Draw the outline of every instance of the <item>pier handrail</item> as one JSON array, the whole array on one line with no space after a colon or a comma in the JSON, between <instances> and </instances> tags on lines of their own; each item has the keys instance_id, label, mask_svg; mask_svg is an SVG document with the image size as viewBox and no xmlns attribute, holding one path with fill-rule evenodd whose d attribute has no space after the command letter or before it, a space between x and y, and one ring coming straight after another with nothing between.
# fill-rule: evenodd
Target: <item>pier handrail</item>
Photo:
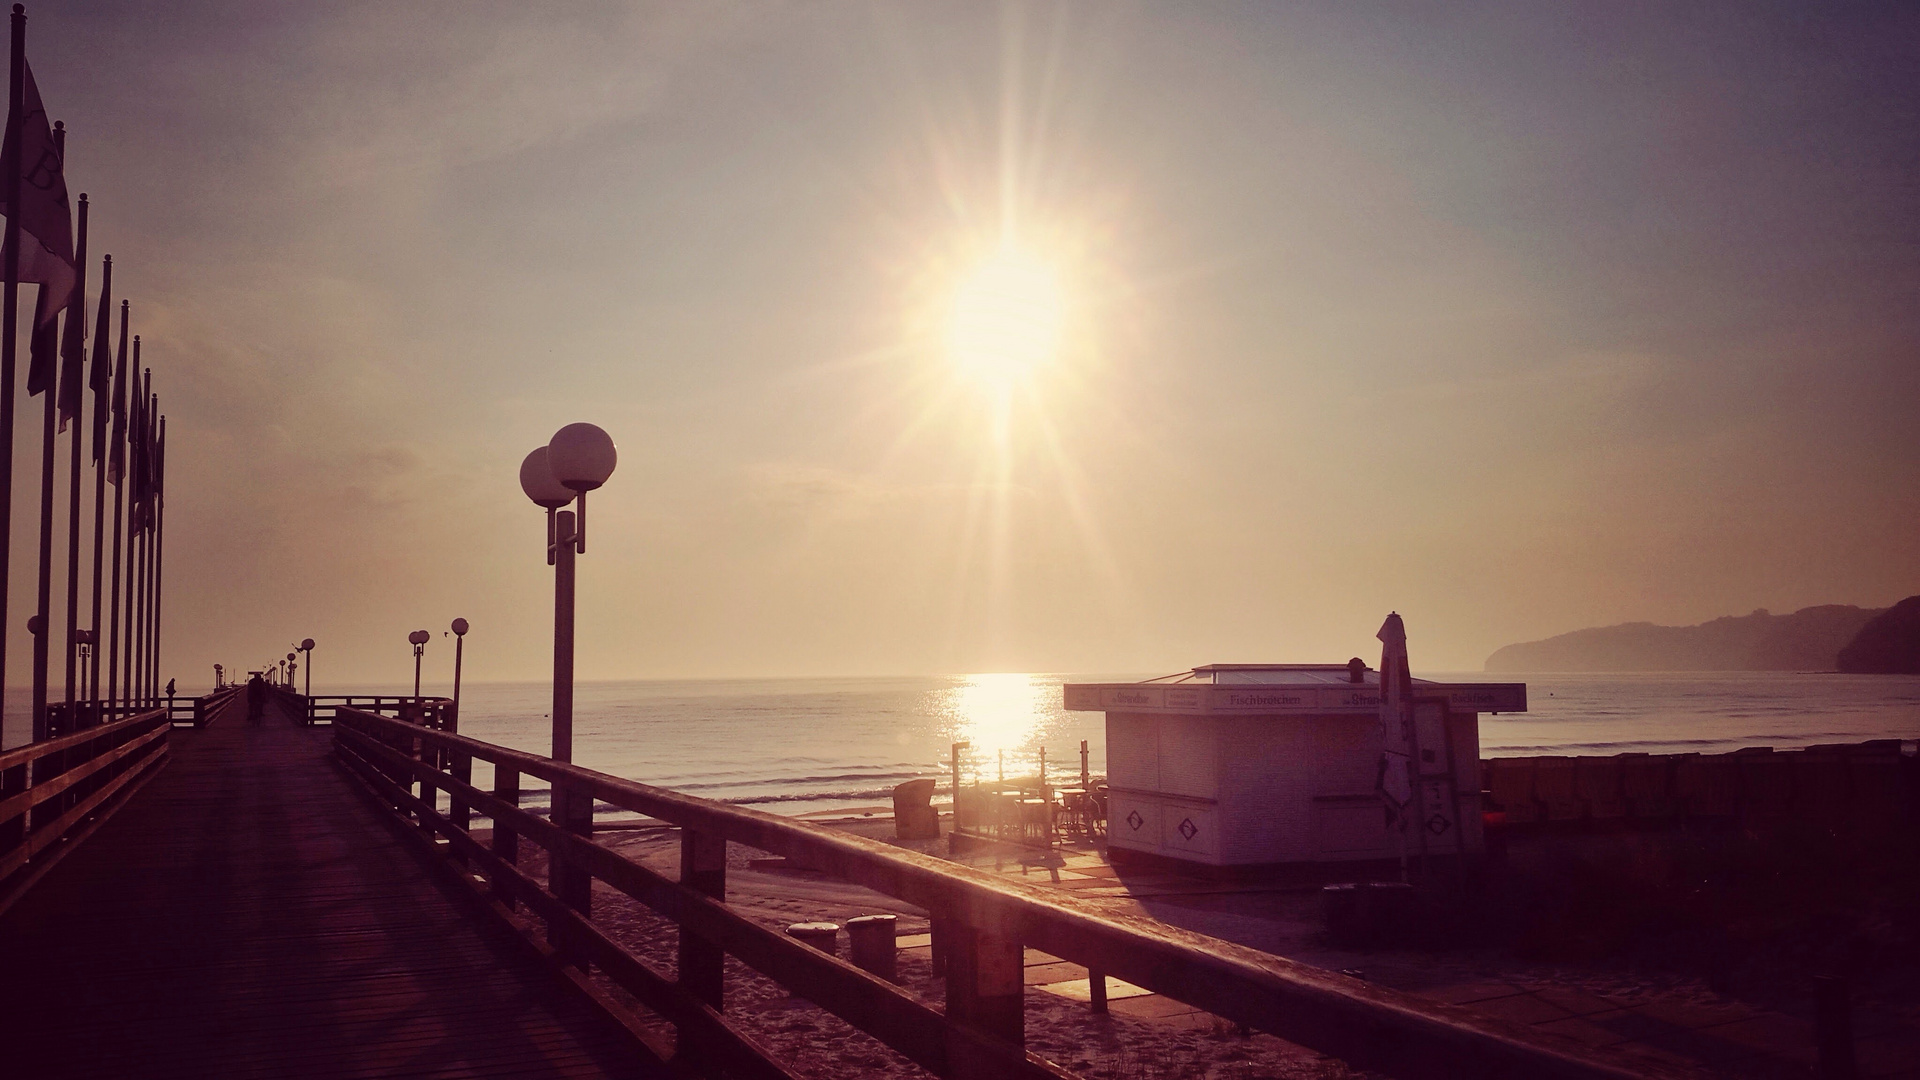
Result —
<instances>
[{"instance_id":1,"label":"pier handrail","mask_svg":"<svg viewBox=\"0 0 1920 1080\"><path fill-rule=\"evenodd\" d=\"M164 705L127 718L0 753L0 913L5 911L66 852L71 850L149 779L166 759L171 728L170 712Z\"/></svg>"},{"instance_id":2,"label":"pier handrail","mask_svg":"<svg viewBox=\"0 0 1920 1080\"><path fill-rule=\"evenodd\" d=\"M384 695L303 695L283 687L273 687L274 691L300 705L309 725L331 723L338 709L347 708L384 715L418 714L424 716L426 726L444 730L458 730L452 722L453 702L451 698L434 696Z\"/></svg>"},{"instance_id":3,"label":"pier handrail","mask_svg":"<svg viewBox=\"0 0 1920 1080\"><path fill-rule=\"evenodd\" d=\"M727 952L943 1077L1065 1077L1073 1075L1024 1050L1022 948L1029 946L1363 1067L1402 1077L1618 1078L1673 1075L1664 1065L1541 1037L1524 1028L1130 914L1116 914L1095 901L1003 878L827 827L690 796L344 706L335 711L335 747L340 760L413 825L417 838L443 837L456 865L477 867L489 883L494 911L506 918L517 901L544 919L564 972L592 963L679 1028L682 1046L726 1069L752 1076L789 1076L765 1049L727 1024L721 1005L721 964ZM928 910L946 971L947 1007L944 1016L889 982L750 921L724 904L725 846L729 841L769 852ZM591 880L597 878L681 925L679 980L670 980L606 936L591 920ZM595 801L681 826L682 881L676 882L590 840ZM522 774L547 780L553 791L551 821L517 806ZM547 848L552 863L546 888L517 867L521 837ZM486 847L466 833L474 812L494 821L494 844ZM492 792L469 783L474 758L495 765Z\"/></svg>"}]
</instances>

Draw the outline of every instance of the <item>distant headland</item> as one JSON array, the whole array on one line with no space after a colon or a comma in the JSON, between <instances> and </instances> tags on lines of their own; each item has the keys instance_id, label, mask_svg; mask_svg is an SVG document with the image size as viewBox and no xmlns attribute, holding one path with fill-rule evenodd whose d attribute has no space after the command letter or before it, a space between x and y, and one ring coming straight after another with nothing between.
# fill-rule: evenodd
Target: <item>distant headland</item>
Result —
<instances>
[{"instance_id":1,"label":"distant headland","mask_svg":"<svg viewBox=\"0 0 1920 1080\"><path fill-rule=\"evenodd\" d=\"M1677 671L1698 670L1920 672L1920 596L1913 596L1888 609L1868 609L1847 605L1820 605L1779 616L1760 608L1749 615L1724 617L1693 626L1665 626L1642 622L1579 630L1538 641L1508 645L1494 652L1485 663L1486 671Z\"/></svg>"}]
</instances>

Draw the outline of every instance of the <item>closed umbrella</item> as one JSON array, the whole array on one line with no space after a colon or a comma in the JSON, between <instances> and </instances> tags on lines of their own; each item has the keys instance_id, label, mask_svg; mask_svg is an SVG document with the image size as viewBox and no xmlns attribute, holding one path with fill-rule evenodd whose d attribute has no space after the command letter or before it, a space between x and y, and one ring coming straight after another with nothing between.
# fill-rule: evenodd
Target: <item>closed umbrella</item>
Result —
<instances>
[{"instance_id":1,"label":"closed umbrella","mask_svg":"<svg viewBox=\"0 0 1920 1080\"><path fill-rule=\"evenodd\" d=\"M1380 741L1382 750L1378 766L1377 788L1386 810L1387 823L1399 832L1403 878L1406 870L1407 822L1413 812L1416 741L1413 711L1413 694L1404 625L1396 611L1389 614L1376 636L1383 642L1380 670Z\"/></svg>"}]
</instances>

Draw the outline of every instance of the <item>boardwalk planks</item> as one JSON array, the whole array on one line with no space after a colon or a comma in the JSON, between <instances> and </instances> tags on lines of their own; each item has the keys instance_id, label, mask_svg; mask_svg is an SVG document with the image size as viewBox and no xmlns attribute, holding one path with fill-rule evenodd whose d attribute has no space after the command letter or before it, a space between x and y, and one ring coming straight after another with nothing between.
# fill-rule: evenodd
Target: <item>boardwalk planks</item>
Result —
<instances>
[{"instance_id":1,"label":"boardwalk planks","mask_svg":"<svg viewBox=\"0 0 1920 1080\"><path fill-rule=\"evenodd\" d=\"M231 716L207 729L173 733L173 761L133 801L55 868L0 920L0 1075L41 1077L654 1076L627 1033L567 992L505 937L488 934L326 760L330 737L277 715L258 727Z\"/></svg>"}]
</instances>

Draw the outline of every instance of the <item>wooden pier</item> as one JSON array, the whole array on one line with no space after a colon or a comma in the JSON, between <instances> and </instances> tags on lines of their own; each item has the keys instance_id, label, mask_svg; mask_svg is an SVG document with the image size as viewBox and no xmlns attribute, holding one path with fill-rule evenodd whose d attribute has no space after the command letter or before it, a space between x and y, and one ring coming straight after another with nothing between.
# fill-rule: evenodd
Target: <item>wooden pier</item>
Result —
<instances>
[{"instance_id":1,"label":"wooden pier","mask_svg":"<svg viewBox=\"0 0 1920 1080\"><path fill-rule=\"evenodd\" d=\"M236 708L209 726L173 739L171 759L138 795L136 809L111 817L0 918L0 1075L16 1077L341 1077L364 1076L527 1077L654 1077L625 1030L575 995L560 992L551 974L510 938L462 913L443 876L432 873L331 763L331 733L294 724L282 700L255 726Z\"/></svg>"},{"instance_id":2,"label":"wooden pier","mask_svg":"<svg viewBox=\"0 0 1920 1080\"><path fill-rule=\"evenodd\" d=\"M726 966L735 960L833 1014L936 1076L973 1080L1071 1080L1073 1074L1026 1047L1022 955L1028 947L1389 1076L1605 1079L1684 1075L1657 1062L1575 1043L1040 888L822 826L682 795L457 735L450 701L304 698L278 691L258 724L230 697L152 710L0 757L0 1075L29 1077L722 1076L784 1080L798 1075L729 1016ZM927 912L944 1001L934 1001L750 919L726 903L728 845L782 855ZM594 840L598 808L635 812L679 829L682 853L677 881ZM667 967L632 952L596 920L595 894L619 893L679 925L678 962ZM526 791L545 784L554 813L523 804ZM475 786L475 763L491 765L491 786Z\"/></svg>"}]
</instances>

